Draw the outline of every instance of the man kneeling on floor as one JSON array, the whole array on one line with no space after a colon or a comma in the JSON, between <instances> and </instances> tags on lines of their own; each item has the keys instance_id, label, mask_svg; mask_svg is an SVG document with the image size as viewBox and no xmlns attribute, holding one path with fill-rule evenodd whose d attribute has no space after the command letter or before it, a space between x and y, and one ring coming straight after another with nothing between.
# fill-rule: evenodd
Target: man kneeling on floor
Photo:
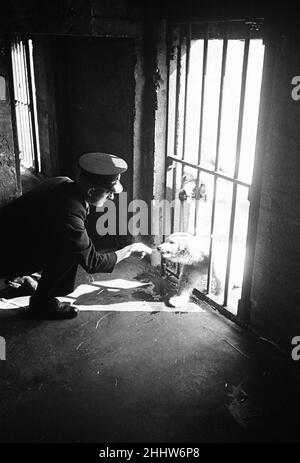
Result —
<instances>
[{"instance_id":1,"label":"man kneeling on floor","mask_svg":"<svg viewBox=\"0 0 300 463\"><path fill-rule=\"evenodd\" d=\"M104 153L89 153L81 156L79 160L80 172L79 181L74 181L67 177L55 177L47 180L0 210L0 276L12 280L16 277L33 273L42 270L42 275L38 282L36 290L30 299L29 310L35 316L43 318L63 319L75 317L79 310L68 302L60 302L56 297L70 294L74 289L77 268L80 264L88 273L111 272L118 262L128 257L134 252L151 253L151 249L141 243L135 243L114 252L101 253L96 251L88 235L85 225L90 205L101 207L107 199L111 199L123 190L120 180L121 174L128 169L125 160L113 155Z\"/></svg>"}]
</instances>

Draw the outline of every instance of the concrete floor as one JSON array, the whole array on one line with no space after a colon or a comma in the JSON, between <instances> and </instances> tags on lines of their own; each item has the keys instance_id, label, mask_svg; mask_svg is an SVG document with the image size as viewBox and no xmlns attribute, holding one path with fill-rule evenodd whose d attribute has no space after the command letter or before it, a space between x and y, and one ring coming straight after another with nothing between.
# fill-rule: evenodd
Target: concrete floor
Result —
<instances>
[{"instance_id":1,"label":"concrete floor","mask_svg":"<svg viewBox=\"0 0 300 463\"><path fill-rule=\"evenodd\" d=\"M253 336L220 315L203 302L201 312L163 312L165 294L174 291L171 286L163 284L157 271L144 262L131 258L117 266L112 275L94 275L95 280L124 279L153 282L148 288L112 291L86 296L85 305L99 303L99 311L82 311L76 319L64 321L40 321L29 319L25 309L0 310L0 335L6 338L7 360L0 362L0 442L219 442L298 441L298 397L299 371L271 346L256 340ZM154 311L119 311L122 303L150 304ZM78 284L89 282L88 276L82 270L78 274Z\"/></svg>"}]
</instances>

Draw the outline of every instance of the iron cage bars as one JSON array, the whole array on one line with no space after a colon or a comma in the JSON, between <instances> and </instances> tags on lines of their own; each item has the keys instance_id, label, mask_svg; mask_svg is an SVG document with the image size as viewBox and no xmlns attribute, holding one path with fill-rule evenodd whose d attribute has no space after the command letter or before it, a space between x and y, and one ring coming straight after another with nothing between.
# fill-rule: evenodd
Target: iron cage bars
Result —
<instances>
[{"instance_id":1,"label":"iron cage bars","mask_svg":"<svg viewBox=\"0 0 300 463\"><path fill-rule=\"evenodd\" d=\"M173 68L176 61L176 80L174 130L174 155L169 152L168 140L166 144L166 166L173 162L173 200L175 199L176 187L176 165L181 163L182 174L185 165L197 170L196 188L199 188L200 173L204 172L213 176L214 181L210 232L209 259L207 279L207 293L210 293L212 269L213 236L215 216L217 179L223 179L233 183L231 206L226 267L223 302L222 306L227 307L229 281L235 219L237 192L238 185L247 187L249 192L251 184L238 179L240 159L247 72L250 39L255 38L262 38L261 28L262 19L251 21L226 21L199 23L184 23L171 25L169 32L169 47L173 50L168 52L168 86L167 131L169 135L169 114L170 92L169 79L171 73L170 69L173 57ZM224 80L227 55L227 45L229 39L244 40L244 46L237 135L234 172L233 177L219 171L219 154L222 112ZM223 39L221 72L219 90L218 116L216 146L216 150L214 170L207 169L201 166L202 138L206 74L207 64L208 40L214 38ZM197 165L186 160L185 155L186 126L188 81L190 61L191 38L204 39L203 54L200 113L200 118L198 152L198 160ZM179 104L179 95L182 90L181 61L185 49L185 53L184 98L183 131L182 149L181 156L178 156ZM196 200L194 220L194 234L197 232L198 204ZM172 209L171 230L174 231L174 212ZM177 264L176 277L180 271ZM171 273L175 273L168 269Z\"/></svg>"},{"instance_id":2,"label":"iron cage bars","mask_svg":"<svg viewBox=\"0 0 300 463\"><path fill-rule=\"evenodd\" d=\"M20 157L24 162L26 167L33 168L39 172L39 165L37 141L36 124L34 113L32 71L31 60L29 48L29 40L16 36L11 40L11 55L13 82L14 97L16 117L17 129L19 144Z\"/></svg>"}]
</instances>

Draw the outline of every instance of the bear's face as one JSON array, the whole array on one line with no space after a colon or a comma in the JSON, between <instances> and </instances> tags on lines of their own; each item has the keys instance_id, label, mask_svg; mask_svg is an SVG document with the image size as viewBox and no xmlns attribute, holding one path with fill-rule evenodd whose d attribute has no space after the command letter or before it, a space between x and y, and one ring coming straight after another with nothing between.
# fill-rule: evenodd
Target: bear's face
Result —
<instances>
[{"instance_id":1,"label":"bear's face","mask_svg":"<svg viewBox=\"0 0 300 463\"><path fill-rule=\"evenodd\" d=\"M199 244L196 240L194 236L189 233L181 232L177 232L179 233L174 233L169 236L164 243L163 243L157 248L161 253L163 257L168 259L173 262L183 264L183 265L192 263L201 260L202 254L199 248Z\"/></svg>"}]
</instances>

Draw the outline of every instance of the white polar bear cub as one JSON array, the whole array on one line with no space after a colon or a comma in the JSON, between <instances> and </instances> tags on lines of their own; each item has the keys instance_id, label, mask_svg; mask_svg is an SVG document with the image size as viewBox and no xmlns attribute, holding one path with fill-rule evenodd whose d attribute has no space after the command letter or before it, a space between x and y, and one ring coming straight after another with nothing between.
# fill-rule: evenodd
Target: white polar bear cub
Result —
<instances>
[{"instance_id":1,"label":"white polar bear cub","mask_svg":"<svg viewBox=\"0 0 300 463\"><path fill-rule=\"evenodd\" d=\"M178 294L171 298L169 302L176 307L181 307L188 302L194 288L196 287L202 289L201 286L207 274L208 268L208 255L206 250L204 250L203 242L198 237L186 232L179 232L171 234L157 249L161 252L163 257L168 259L173 262L181 264L182 266L181 272L179 278ZM216 292L220 292L220 287L216 288ZM215 278L219 287L219 281Z\"/></svg>"}]
</instances>

